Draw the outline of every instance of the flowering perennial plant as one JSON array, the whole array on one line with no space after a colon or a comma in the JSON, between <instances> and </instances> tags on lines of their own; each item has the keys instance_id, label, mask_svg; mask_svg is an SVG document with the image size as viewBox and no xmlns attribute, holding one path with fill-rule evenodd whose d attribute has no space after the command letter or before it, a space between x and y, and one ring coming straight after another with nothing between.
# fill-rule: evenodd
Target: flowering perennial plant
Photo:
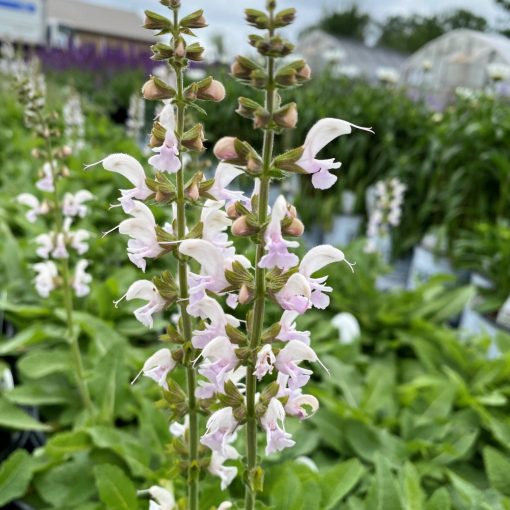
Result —
<instances>
[{"instance_id":1,"label":"flowering perennial plant","mask_svg":"<svg viewBox=\"0 0 510 510\"><path fill-rule=\"evenodd\" d=\"M105 169L123 175L133 187L120 190L119 202L128 217L117 226L120 234L128 236L127 253L132 263L145 272L148 260L172 255L177 264L177 278L169 269L153 279L141 279L133 283L123 298L146 301L134 311L136 319L151 328L154 314L178 307L179 315L176 327L170 324L161 339L169 344L147 359L140 372L160 386L172 419L173 449L188 486L187 508L198 510L199 477L208 473L219 477L224 490L238 474L238 459L244 458L245 509L252 510L263 484L263 472L257 452L258 429L266 436L265 454L270 455L296 444L285 428L286 417L310 418L320 406L316 398L302 391L313 372L302 363L321 363L310 344L310 332L297 330L296 319L310 308L325 309L329 304L327 277L318 272L334 262L344 262L353 269L341 251L329 245L316 246L301 259L293 252L304 229L295 208L281 195L269 206L270 181L294 174L310 175L314 186L323 190L332 186L338 178L332 172L341 166L332 159L318 159L319 152L331 141L357 127L340 119L321 119L310 131L302 146L275 157L273 151L275 136L296 126L298 115L296 103L283 103L280 93L310 80L310 68L303 60L287 61L294 47L276 31L293 23L296 9L276 10L276 1L268 0L266 12L250 9L246 10L247 23L263 32L249 37L250 43L264 59L264 65L247 57L237 56L231 70L233 77L263 94L263 102L240 97L238 114L253 121L254 127L263 133L262 151L231 135L220 139L213 149L219 161L213 178L206 180L202 172L191 172L184 155L203 151L204 130L200 123L185 129L185 111L203 112L197 101L221 101L225 94L224 86L210 76L185 86L183 73L190 61L202 60L203 47L188 40L205 22L202 9L180 18L180 0L160 0L172 12L170 18L147 10L145 26L161 35L170 34L170 45L160 41L152 47L154 60L166 61L176 74L174 85L152 75L141 91L145 99L162 101L164 106L151 131L150 145L155 153L148 161L153 173L147 177L142 164L126 154L113 154L101 161ZM256 254L254 261L235 251L234 237L248 238L254 245ZM252 196L228 188L240 174L253 180ZM281 310L281 319L273 324L264 324L267 303ZM160 227L156 221L150 206L164 207L169 221ZM188 381L183 389L170 375L183 366ZM200 433L199 414L209 416ZM231 508L231 503L223 502L219 508Z\"/></svg>"},{"instance_id":2,"label":"flowering perennial plant","mask_svg":"<svg viewBox=\"0 0 510 510\"><path fill-rule=\"evenodd\" d=\"M403 204L406 187L398 178L392 178L385 181L380 181L375 184L375 201L374 206L370 214L367 229L367 241L365 245L365 251L370 253L378 251L378 243L384 238L388 236L391 228L396 227L400 224Z\"/></svg>"},{"instance_id":3,"label":"flowering perennial plant","mask_svg":"<svg viewBox=\"0 0 510 510\"><path fill-rule=\"evenodd\" d=\"M19 194L16 201L26 209L25 217L31 223L37 223L44 217L46 230L34 239L36 246L35 252L41 260L32 266L36 275L34 281L37 293L43 298L48 298L51 293L60 289L64 308L66 312L67 336L73 360L76 380L84 405L90 410L92 406L87 386L84 379L83 366L76 333L73 323L73 294L79 298L89 295L92 278L87 271L89 262L81 257L89 250L88 241L91 234L86 230L79 228L73 228L73 224L86 216L88 211L87 203L94 198L88 190L80 190L76 192L64 192L62 188L65 180L70 174L64 160L73 152L64 142L60 126L61 122L59 113L48 111L46 106L44 77L32 66L16 76L16 87L19 92L19 98L25 109L25 123L37 136L41 143L41 148L34 149L32 156L40 161L41 168L35 185L38 195L27 192ZM75 260L73 272L69 262Z\"/></svg>"}]
</instances>

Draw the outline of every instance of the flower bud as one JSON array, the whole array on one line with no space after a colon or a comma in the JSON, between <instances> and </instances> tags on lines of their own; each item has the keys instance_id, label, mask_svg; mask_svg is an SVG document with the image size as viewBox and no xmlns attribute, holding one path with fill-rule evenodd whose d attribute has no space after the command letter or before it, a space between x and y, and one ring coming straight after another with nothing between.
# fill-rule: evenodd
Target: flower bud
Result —
<instances>
[{"instance_id":1,"label":"flower bud","mask_svg":"<svg viewBox=\"0 0 510 510\"><path fill-rule=\"evenodd\" d=\"M310 80L311 76L311 69L309 65L305 63L304 66L299 69L298 70L296 76L299 82L301 83Z\"/></svg>"},{"instance_id":2,"label":"flower bud","mask_svg":"<svg viewBox=\"0 0 510 510\"><path fill-rule=\"evenodd\" d=\"M240 217L240 213L238 211L236 207L236 203L232 201L226 208L226 213L228 218L234 220Z\"/></svg>"},{"instance_id":3,"label":"flower bud","mask_svg":"<svg viewBox=\"0 0 510 510\"><path fill-rule=\"evenodd\" d=\"M231 67L231 74L236 78L243 80L249 80L251 76L252 71L257 70L261 70L263 69L251 60L245 57L238 55L235 59Z\"/></svg>"},{"instance_id":4,"label":"flower bud","mask_svg":"<svg viewBox=\"0 0 510 510\"><path fill-rule=\"evenodd\" d=\"M164 142L166 135L166 130L159 121L155 121L152 129L149 143L149 147L153 148L156 147L160 147Z\"/></svg>"},{"instance_id":5,"label":"flower bud","mask_svg":"<svg viewBox=\"0 0 510 510\"><path fill-rule=\"evenodd\" d=\"M243 215L235 220L232 225L231 230L232 235L240 237L248 237L254 235L259 230L254 227L250 225L247 220L247 216Z\"/></svg>"},{"instance_id":6,"label":"flower bud","mask_svg":"<svg viewBox=\"0 0 510 510\"><path fill-rule=\"evenodd\" d=\"M183 38L178 38L177 42L174 48L174 53L175 57L180 58L181 58L185 57L186 53L186 47L185 42Z\"/></svg>"},{"instance_id":7,"label":"flower bud","mask_svg":"<svg viewBox=\"0 0 510 510\"><path fill-rule=\"evenodd\" d=\"M269 17L262 11L254 9L245 9L245 18L247 23L252 26L258 29L263 30L268 29L270 25Z\"/></svg>"},{"instance_id":8,"label":"flower bud","mask_svg":"<svg viewBox=\"0 0 510 510\"><path fill-rule=\"evenodd\" d=\"M32 148L31 154L33 158L40 158L41 156L42 155L40 150L35 148L33 150Z\"/></svg>"},{"instance_id":9,"label":"flower bud","mask_svg":"<svg viewBox=\"0 0 510 510\"><path fill-rule=\"evenodd\" d=\"M287 8L277 13L274 19L275 28L282 28L289 25L295 21L296 15L296 9L292 8Z\"/></svg>"},{"instance_id":10,"label":"flower bud","mask_svg":"<svg viewBox=\"0 0 510 510\"><path fill-rule=\"evenodd\" d=\"M194 61L202 61L203 59L204 48L198 43L194 43L186 47L186 57L191 60Z\"/></svg>"},{"instance_id":11,"label":"flower bud","mask_svg":"<svg viewBox=\"0 0 510 510\"><path fill-rule=\"evenodd\" d=\"M203 14L204 10L200 9L188 15L181 19L180 23L181 27L192 29L198 29L206 27L207 25L206 21Z\"/></svg>"},{"instance_id":12,"label":"flower bud","mask_svg":"<svg viewBox=\"0 0 510 510\"><path fill-rule=\"evenodd\" d=\"M264 109L260 109L255 112L254 117L254 127L257 129L261 129L266 128L269 124L271 117L268 111Z\"/></svg>"},{"instance_id":13,"label":"flower bud","mask_svg":"<svg viewBox=\"0 0 510 510\"><path fill-rule=\"evenodd\" d=\"M239 303L242 305L247 304L253 299L253 295L252 293L246 284L244 284L240 287L239 294Z\"/></svg>"},{"instance_id":14,"label":"flower bud","mask_svg":"<svg viewBox=\"0 0 510 510\"><path fill-rule=\"evenodd\" d=\"M197 99L204 100L208 100L216 102L220 102L224 99L226 94L225 89L222 83L216 80L212 80L208 85L202 88L199 87L197 91Z\"/></svg>"},{"instance_id":15,"label":"flower bud","mask_svg":"<svg viewBox=\"0 0 510 510\"><path fill-rule=\"evenodd\" d=\"M70 170L67 166L63 166L61 170L60 175L63 177L69 177L70 175Z\"/></svg>"},{"instance_id":16,"label":"flower bud","mask_svg":"<svg viewBox=\"0 0 510 510\"><path fill-rule=\"evenodd\" d=\"M261 69L257 69L253 71L252 71L250 75L250 83L254 88L263 89L267 86L267 76L265 72Z\"/></svg>"},{"instance_id":17,"label":"flower bud","mask_svg":"<svg viewBox=\"0 0 510 510\"><path fill-rule=\"evenodd\" d=\"M248 173L255 176L260 175L261 171L262 173L263 162L260 158L257 153L250 152L247 159L247 163L246 166Z\"/></svg>"},{"instance_id":18,"label":"flower bud","mask_svg":"<svg viewBox=\"0 0 510 510\"><path fill-rule=\"evenodd\" d=\"M273 118L275 122L278 126L283 128L292 129L296 126L298 119L298 112L297 108L296 103L289 103L289 104L281 108L274 113Z\"/></svg>"},{"instance_id":19,"label":"flower bud","mask_svg":"<svg viewBox=\"0 0 510 510\"><path fill-rule=\"evenodd\" d=\"M238 155L235 148L235 137L222 137L215 145L213 151L215 156L220 160L228 160L237 159Z\"/></svg>"},{"instance_id":20,"label":"flower bud","mask_svg":"<svg viewBox=\"0 0 510 510\"><path fill-rule=\"evenodd\" d=\"M160 0L160 3L165 6L173 9L177 8L181 6L181 0Z\"/></svg>"},{"instance_id":21,"label":"flower bud","mask_svg":"<svg viewBox=\"0 0 510 510\"><path fill-rule=\"evenodd\" d=\"M66 145L67 146L63 146L60 153L62 157L68 157L72 155L72 148Z\"/></svg>"},{"instance_id":22,"label":"flower bud","mask_svg":"<svg viewBox=\"0 0 510 510\"><path fill-rule=\"evenodd\" d=\"M288 204L288 209L287 216L291 218L297 218L297 210L295 206L290 204Z\"/></svg>"},{"instance_id":23,"label":"flower bud","mask_svg":"<svg viewBox=\"0 0 510 510\"><path fill-rule=\"evenodd\" d=\"M181 144L190 150L195 151L200 151L204 150L203 142L205 138L204 132L202 124L198 124L183 134Z\"/></svg>"},{"instance_id":24,"label":"flower bud","mask_svg":"<svg viewBox=\"0 0 510 510\"><path fill-rule=\"evenodd\" d=\"M287 235L295 237L299 237L303 235L304 231L304 226L302 222L298 219L297 218L293 218L289 225L285 227L282 228L282 234Z\"/></svg>"},{"instance_id":25,"label":"flower bud","mask_svg":"<svg viewBox=\"0 0 510 510\"><path fill-rule=\"evenodd\" d=\"M199 199L200 195L199 183L197 183L194 179L192 183L186 190L186 194L192 201L196 201Z\"/></svg>"},{"instance_id":26,"label":"flower bud","mask_svg":"<svg viewBox=\"0 0 510 510\"><path fill-rule=\"evenodd\" d=\"M169 19L159 14L149 10L145 10L145 19L143 27L147 29L154 30L159 30L168 31L172 29L172 24Z\"/></svg>"},{"instance_id":27,"label":"flower bud","mask_svg":"<svg viewBox=\"0 0 510 510\"><path fill-rule=\"evenodd\" d=\"M175 90L170 86L160 79L155 76L151 76L149 80L143 85L142 90L142 94L145 99L150 100L161 100L170 99L175 96Z\"/></svg>"},{"instance_id":28,"label":"flower bud","mask_svg":"<svg viewBox=\"0 0 510 510\"><path fill-rule=\"evenodd\" d=\"M249 119L253 119L255 114L258 110L263 109L261 105L255 101L251 99L243 97L239 97L238 101L239 105L236 111L239 115L245 118Z\"/></svg>"}]
</instances>

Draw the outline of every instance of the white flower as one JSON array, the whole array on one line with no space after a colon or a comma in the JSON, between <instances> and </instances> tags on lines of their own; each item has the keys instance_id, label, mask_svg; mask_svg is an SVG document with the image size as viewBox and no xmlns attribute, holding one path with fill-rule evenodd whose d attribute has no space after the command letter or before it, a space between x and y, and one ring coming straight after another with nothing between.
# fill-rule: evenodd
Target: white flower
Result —
<instances>
[{"instance_id":1,"label":"white flower","mask_svg":"<svg viewBox=\"0 0 510 510\"><path fill-rule=\"evenodd\" d=\"M84 203L93 199L94 195L87 190L81 190L73 194L68 192L64 195L62 207L63 214L66 216L73 217L78 216L82 218L86 216L88 210L86 205Z\"/></svg>"},{"instance_id":2,"label":"white flower","mask_svg":"<svg viewBox=\"0 0 510 510\"><path fill-rule=\"evenodd\" d=\"M257 354L257 358L254 373L259 381L267 374L271 374L273 371L273 366L276 360L274 353L270 344L264 344Z\"/></svg>"},{"instance_id":3,"label":"white flower","mask_svg":"<svg viewBox=\"0 0 510 510\"><path fill-rule=\"evenodd\" d=\"M149 510L173 510L177 508L175 500L173 493L159 486L152 486L149 490L149 494L154 501L150 501Z\"/></svg>"},{"instance_id":4,"label":"white flower","mask_svg":"<svg viewBox=\"0 0 510 510\"><path fill-rule=\"evenodd\" d=\"M207 200L204 205L201 215L201 221L203 225L203 230L202 239L208 241L221 250L225 257L232 258L235 254L235 250L233 247L233 242L229 240L226 229L232 225L232 220L228 218L226 212L222 210L223 202L219 202Z\"/></svg>"},{"instance_id":5,"label":"white flower","mask_svg":"<svg viewBox=\"0 0 510 510\"><path fill-rule=\"evenodd\" d=\"M54 184L52 167L50 163L45 163L42 168L42 172L43 176L35 183L37 188L43 191L50 192L54 192Z\"/></svg>"},{"instance_id":6,"label":"white flower","mask_svg":"<svg viewBox=\"0 0 510 510\"><path fill-rule=\"evenodd\" d=\"M82 255L88 251L89 247L87 242L91 236L90 232L83 229L79 229L74 231L68 231L67 236L71 247L80 255Z\"/></svg>"},{"instance_id":7,"label":"white flower","mask_svg":"<svg viewBox=\"0 0 510 510\"><path fill-rule=\"evenodd\" d=\"M126 154L118 153L109 156L101 162L105 170L117 173L123 176L136 187L126 190L120 189L121 197L119 201L123 209L126 213L130 213L135 208L137 203L133 199L144 200L154 193L147 186L145 172L141 164L134 158Z\"/></svg>"},{"instance_id":8,"label":"white flower","mask_svg":"<svg viewBox=\"0 0 510 510\"><path fill-rule=\"evenodd\" d=\"M227 186L237 177L244 173L242 170L230 164L221 161L217 166L212 187L206 192L218 201L227 200L231 200L235 201L244 199L243 191L231 191L227 189Z\"/></svg>"},{"instance_id":9,"label":"white flower","mask_svg":"<svg viewBox=\"0 0 510 510\"><path fill-rule=\"evenodd\" d=\"M398 71L395 68L391 67L379 67L376 72L377 79L383 83L390 84L397 84L400 78Z\"/></svg>"},{"instance_id":10,"label":"white flower","mask_svg":"<svg viewBox=\"0 0 510 510\"><path fill-rule=\"evenodd\" d=\"M224 463L228 459L222 456L217 452L213 450L210 463L208 467L208 470L212 475L217 476L221 479L221 490L225 490L231 483L236 476L238 471L236 467L232 466L225 466ZM222 508L229 508L227 505Z\"/></svg>"},{"instance_id":11,"label":"white flower","mask_svg":"<svg viewBox=\"0 0 510 510\"><path fill-rule=\"evenodd\" d=\"M58 272L57 267L53 261L47 261L39 263L33 265L33 269L37 272L37 274L34 281L35 283L36 290L41 297L48 297L50 292L56 288L56 281L58 276Z\"/></svg>"},{"instance_id":12,"label":"white flower","mask_svg":"<svg viewBox=\"0 0 510 510\"><path fill-rule=\"evenodd\" d=\"M66 247L66 238L65 233L61 232L54 236L54 248L52 252L52 257L56 259L65 259L69 257L69 254Z\"/></svg>"},{"instance_id":13,"label":"white flower","mask_svg":"<svg viewBox=\"0 0 510 510\"><path fill-rule=\"evenodd\" d=\"M347 261L342 251L329 245L321 245L313 248L305 255L301 261L299 268L299 273L306 277L311 289L311 294L310 301L313 306L320 309L325 309L330 304L330 298L326 293L331 292L332 288L325 285L328 277L313 278L312 275L329 264L337 262L345 262L353 270L353 264Z\"/></svg>"},{"instance_id":14,"label":"white flower","mask_svg":"<svg viewBox=\"0 0 510 510\"><path fill-rule=\"evenodd\" d=\"M305 172L312 175L312 185L318 189L329 189L337 180L337 176L330 173L329 170L340 168L341 164L333 159L321 160L316 159L319 152L332 141L341 135L350 134L353 127L367 131L372 132L369 128L363 128L339 119L329 118L319 120L311 129L305 138L303 156L295 163L306 171Z\"/></svg>"},{"instance_id":15,"label":"white flower","mask_svg":"<svg viewBox=\"0 0 510 510\"><path fill-rule=\"evenodd\" d=\"M235 440L235 434L238 424L234 416L232 407L224 407L213 413L209 418L206 425L206 431L199 442L204 445L224 458L237 458L238 454L234 448L229 444Z\"/></svg>"},{"instance_id":16,"label":"white flower","mask_svg":"<svg viewBox=\"0 0 510 510\"><path fill-rule=\"evenodd\" d=\"M80 259L75 266L75 270L72 285L77 297L83 297L89 294L90 290L90 284L92 280L92 276L86 272L86 268L88 267L89 263L86 259Z\"/></svg>"},{"instance_id":17,"label":"white flower","mask_svg":"<svg viewBox=\"0 0 510 510\"><path fill-rule=\"evenodd\" d=\"M268 455L282 450L289 447L291 447L296 443L290 438L292 438L291 434L287 433L284 427L285 411L280 401L276 398L272 398L265 414L261 419L261 426L265 429L267 442L265 452Z\"/></svg>"},{"instance_id":18,"label":"white flower","mask_svg":"<svg viewBox=\"0 0 510 510\"><path fill-rule=\"evenodd\" d=\"M53 241L53 235L46 233L37 236L34 241L40 246L36 250L36 254L40 257L45 259L49 258L49 256L52 251L54 246Z\"/></svg>"},{"instance_id":19,"label":"white flower","mask_svg":"<svg viewBox=\"0 0 510 510\"><path fill-rule=\"evenodd\" d=\"M152 315L161 311L165 308L166 304L165 299L161 297L155 285L150 280L138 280L131 285L125 295L115 302L116 306L124 297L128 301L135 299L147 301L147 304L135 310L134 313L136 319L147 327L152 328L153 324L153 320Z\"/></svg>"},{"instance_id":20,"label":"white flower","mask_svg":"<svg viewBox=\"0 0 510 510\"><path fill-rule=\"evenodd\" d=\"M49 204L45 201L39 202L38 198L33 195L29 193L23 193L17 196L17 202L30 208L26 213L26 218L30 223L34 223L39 215L43 215L49 213Z\"/></svg>"},{"instance_id":21,"label":"white flower","mask_svg":"<svg viewBox=\"0 0 510 510\"><path fill-rule=\"evenodd\" d=\"M339 341L344 344L350 344L360 336L361 332L359 324L356 317L349 313L346 312L335 315L331 321L333 326L338 329L339 335Z\"/></svg>"},{"instance_id":22,"label":"white flower","mask_svg":"<svg viewBox=\"0 0 510 510\"><path fill-rule=\"evenodd\" d=\"M118 227L119 233L130 236L127 248L128 256L132 263L141 269L145 272L146 266L146 262L145 258L154 258L160 255L164 251L158 242L156 232L156 223L153 215L151 211L146 205L136 200L135 204L129 213L133 218L122 221Z\"/></svg>"},{"instance_id":23,"label":"white flower","mask_svg":"<svg viewBox=\"0 0 510 510\"><path fill-rule=\"evenodd\" d=\"M167 375L176 366L176 362L173 358L170 350L166 348L163 348L147 359L142 369L143 375L152 379L160 386L165 389L169 389L166 381Z\"/></svg>"}]
</instances>

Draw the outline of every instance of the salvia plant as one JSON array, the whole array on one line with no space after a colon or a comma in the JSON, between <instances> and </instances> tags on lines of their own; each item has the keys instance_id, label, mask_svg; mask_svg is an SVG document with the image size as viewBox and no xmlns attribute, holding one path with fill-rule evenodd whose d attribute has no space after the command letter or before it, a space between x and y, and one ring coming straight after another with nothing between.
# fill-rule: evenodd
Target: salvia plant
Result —
<instances>
[{"instance_id":1,"label":"salvia plant","mask_svg":"<svg viewBox=\"0 0 510 510\"><path fill-rule=\"evenodd\" d=\"M389 236L391 228L398 227L400 224L406 186L397 178L391 178L386 180L377 182L373 189L374 202L369 217L367 228L367 241L365 247L366 252L377 252L381 247L381 241Z\"/></svg>"},{"instance_id":2,"label":"salvia plant","mask_svg":"<svg viewBox=\"0 0 510 510\"><path fill-rule=\"evenodd\" d=\"M83 365L76 331L73 322L73 297L82 298L90 292L91 275L87 273L88 261L81 257L88 251L90 232L74 226L79 220L87 215L88 209L86 203L94 197L88 190L80 190L75 193L65 191L69 170L64 161L72 154L71 148L64 144L65 140L61 127L61 116L55 111L51 111L46 104L46 89L43 75L39 73L35 66L28 66L23 72L17 73L16 84L20 101L24 105L25 125L38 137L39 147L33 150L32 155L40 164L38 179L35 183L38 195L26 192L19 194L16 200L27 209L25 216L30 223L43 223L40 219L44 219L45 231L35 237L34 242L37 246L35 251L40 260L32 266L36 275L34 281L36 291L43 298L48 298L53 292L58 292L64 309L68 343L70 347L76 381L85 409L92 410L92 404L84 377Z\"/></svg>"},{"instance_id":3,"label":"salvia plant","mask_svg":"<svg viewBox=\"0 0 510 510\"><path fill-rule=\"evenodd\" d=\"M162 101L164 106L154 124L149 143L155 153L148 161L153 173L148 177L142 165L128 154L112 154L100 162L106 170L123 175L134 187L120 190L119 204L128 217L116 227L120 234L128 236L127 253L131 262L145 273L147 260L169 257L168 268L152 280L141 279L133 283L121 299L147 301L133 313L139 321L152 328L154 313L178 310L176 325L170 323L161 339L169 344L147 359L140 373L160 385L164 404L169 410L176 468L187 478L187 509L199 509L199 481L207 472L220 478L224 490L238 474L237 459L243 459L244 509L254 510L257 494L263 487L263 472L258 444L259 430L265 434L267 456L296 444L285 428L286 417L309 418L320 407L316 398L302 392L313 371L299 365L304 362L320 362L310 343L310 332L297 330L296 319L312 307L323 309L329 305L327 277L315 274L333 262L347 262L342 251L326 244L313 248L301 259L289 250L300 246L296 239L305 231L296 209L281 195L269 206L270 184L293 174L311 175L313 185L321 190L333 186L338 177L330 172L341 167L334 159L319 160L316 155L331 141L357 127L342 120L329 118L318 121L309 132L303 145L277 156L273 152L275 137L296 126L298 118L297 104L282 101L282 93L311 79L309 66L302 60L289 59L294 46L277 31L293 23L296 13L294 8L277 11L275 0L267 1L266 11L246 10L247 23L261 32L248 38L261 58L256 60L238 55L231 69L232 77L258 91L262 101L239 97L238 114L252 121L262 140L261 149L231 135L218 140L213 152L219 161L213 177L207 180L202 171L192 171L186 155L204 151L204 127L199 123L185 128L185 112L204 113L199 101L221 101L226 93L223 85L210 76L185 86L184 75L190 61L202 60L203 47L188 40L206 24L202 10L180 17L181 0L160 0L170 10L170 17L146 10L145 27L169 38L169 44L160 41L152 47L154 60L167 62L177 77L172 85L153 75L142 88L144 99ZM160 487L149 488L153 508L173 508L173 494ZM243 174L253 182L251 196L227 188L232 181ZM233 238L244 238L253 245L254 261L237 252ZM271 302L279 308L279 321L267 324L266 306ZM168 221L160 227L150 207L162 208ZM186 384L184 388L169 374L181 369L186 373ZM232 503L225 501L218 508L232 508ZM236 316L223 311L228 307L236 312Z\"/></svg>"}]
</instances>

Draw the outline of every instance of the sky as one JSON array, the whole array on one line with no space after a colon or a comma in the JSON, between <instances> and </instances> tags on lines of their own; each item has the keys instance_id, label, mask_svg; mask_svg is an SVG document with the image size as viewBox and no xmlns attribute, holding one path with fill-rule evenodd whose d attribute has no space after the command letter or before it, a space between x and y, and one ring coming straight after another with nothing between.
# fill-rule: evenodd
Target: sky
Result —
<instances>
[{"instance_id":1,"label":"sky","mask_svg":"<svg viewBox=\"0 0 510 510\"><path fill-rule=\"evenodd\" d=\"M182 0L183 7L187 12L203 7L208 22L210 26L199 33L204 40L217 33L223 34L229 54L240 52L238 48L246 45L246 35L252 31L244 24L243 15L243 10L247 7L263 9L265 5L265 0ZM467 9L485 17L492 23L496 23L505 16L494 0L357 0L360 9L368 12L376 19L383 19L390 15L429 14L451 9L460 8ZM289 39L294 39L301 30L314 23L328 10L339 9L352 5L353 0L278 0L278 8L294 6L298 11L298 18L292 29ZM105 4L136 11L141 13L144 9L159 10L163 9L158 0L86 0L91 2Z\"/></svg>"}]
</instances>

